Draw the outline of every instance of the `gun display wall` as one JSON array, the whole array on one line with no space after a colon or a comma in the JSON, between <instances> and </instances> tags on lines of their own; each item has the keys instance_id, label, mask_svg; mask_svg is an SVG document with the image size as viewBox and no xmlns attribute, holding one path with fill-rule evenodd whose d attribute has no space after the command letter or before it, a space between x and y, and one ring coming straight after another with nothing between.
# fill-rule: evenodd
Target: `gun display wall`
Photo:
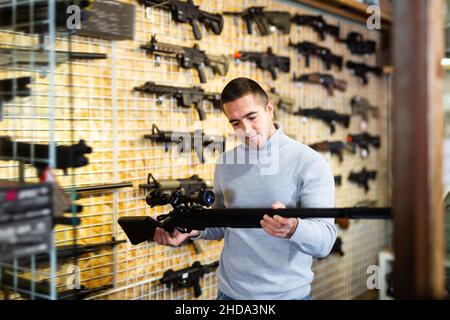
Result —
<instances>
[{"instance_id":1,"label":"gun display wall","mask_svg":"<svg viewBox=\"0 0 450 320\"><path fill-rule=\"evenodd\" d=\"M42 26L31 31L26 26L27 18L14 28L13 23L0 22L0 140L42 144L74 145L81 139L91 148L87 165L52 170L59 185L71 199L70 211L59 217L78 218L78 224L54 225L54 240L57 269L52 268L50 254L17 259L23 286L28 293L31 275L42 282L42 292L48 293L47 279L55 272L59 297L94 299L214 299L218 291L213 267L199 272L198 267L215 265L220 256L222 241L189 241L176 249L149 243L132 246L117 224L118 217L134 215L156 216L168 212L171 206L150 206L147 192L152 191L158 201L164 201L164 193L182 186L190 197L213 181L215 162L221 149L230 149L239 143L219 106L220 93L227 81L240 76L250 77L262 85L277 104L276 118L288 135L320 151L330 164L336 177L336 206L389 206L387 114L388 87L376 54L381 37L378 31L370 31L363 25L290 1L217 1L193 0L199 11L194 22L177 13L176 1L121 0L117 5L128 5L120 17L125 29L114 27L109 35L105 28L56 34L54 48L51 44L51 29ZM314 262L315 279L312 288L312 299L351 299L366 290L367 266L377 263L377 255L390 241L386 221L337 221L340 239L338 253ZM34 165L40 161L21 161L11 148L6 151L0 146L0 179L14 181L39 182L46 168ZM178 132L186 141L203 137L205 152L186 147L179 153L168 132ZM169 276L168 270L189 270L197 269L189 278L194 285L174 281L172 286L162 280ZM2 260L1 269L7 279L14 265ZM33 296L10 291L8 299L28 299ZM95 7L82 7L81 26ZM56 32L65 27L56 19ZM43 9L50 1L37 1ZM72 288L79 279L82 287ZM11 288L11 282L1 286ZM134 37L129 35L134 26Z\"/></svg>"}]
</instances>

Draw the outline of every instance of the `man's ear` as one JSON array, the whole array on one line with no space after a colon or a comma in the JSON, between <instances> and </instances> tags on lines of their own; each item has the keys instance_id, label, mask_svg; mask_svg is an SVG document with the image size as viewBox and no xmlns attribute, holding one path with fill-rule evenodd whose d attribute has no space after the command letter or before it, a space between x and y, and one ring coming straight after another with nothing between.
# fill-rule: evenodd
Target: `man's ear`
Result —
<instances>
[{"instance_id":1,"label":"man's ear","mask_svg":"<svg viewBox=\"0 0 450 320\"><path fill-rule=\"evenodd\" d=\"M273 120L274 114L274 108L275 108L273 100L269 100L265 108L267 112L269 112Z\"/></svg>"}]
</instances>

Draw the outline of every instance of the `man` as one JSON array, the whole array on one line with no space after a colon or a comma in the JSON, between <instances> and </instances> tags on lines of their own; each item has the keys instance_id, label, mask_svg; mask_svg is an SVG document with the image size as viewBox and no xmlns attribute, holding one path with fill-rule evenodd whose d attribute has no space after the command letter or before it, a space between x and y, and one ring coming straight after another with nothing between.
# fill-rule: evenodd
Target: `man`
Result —
<instances>
[{"instance_id":1,"label":"man","mask_svg":"<svg viewBox=\"0 0 450 320\"><path fill-rule=\"evenodd\" d=\"M315 207L319 208L334 207L334 179L330 167L322 156L310 148L290 138L284 134L280 125L273 122L274 106L263 89L253 80L246 78L236 78L226 85L221 96L223 111L236 132L242 137L244 144L222 154L216 166L214 181L214 189L216 197L215 208L256 208ZM182 234L176 231L171 235L161 229L157 229L154 240L160 244L176 246L189 237L196 239L217 240L224 238L224 246L218 269L219 292L218 299L308 299L314 274L311 269L312 257L324 257L328 255L336 239L336 230L333 219L303 219L264 215L260 229L220 228L209 228L201 232L196 230L188 234ZM244 155L244 161L236 160L236 155ZM276 163L269 171L266 165Z\"/></svg>"}]
</instances>

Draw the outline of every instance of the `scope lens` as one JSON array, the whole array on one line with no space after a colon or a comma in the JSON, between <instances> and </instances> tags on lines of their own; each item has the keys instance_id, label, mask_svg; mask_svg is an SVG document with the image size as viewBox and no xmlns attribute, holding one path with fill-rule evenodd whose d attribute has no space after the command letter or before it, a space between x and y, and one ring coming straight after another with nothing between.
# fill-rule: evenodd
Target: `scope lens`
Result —
<instances>
[{"instance_id":1,"label":"scope lens","mask_svg":"<svg viewBox=\"0 0 450 320\"><path fill-rule=\"evenodd\" d=\"M200 197L199 197L204 206L210 206L214 203L215 199L215 196L213 192L209 190L205 190L200 193Z\"/></svg>"}]
</instances>

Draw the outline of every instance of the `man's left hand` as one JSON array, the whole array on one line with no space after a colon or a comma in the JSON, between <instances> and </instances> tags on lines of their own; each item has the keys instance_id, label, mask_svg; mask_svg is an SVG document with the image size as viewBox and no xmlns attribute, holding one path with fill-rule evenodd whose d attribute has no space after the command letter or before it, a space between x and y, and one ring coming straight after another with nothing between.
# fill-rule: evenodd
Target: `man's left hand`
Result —
<instances>
[{"instance_id":1,"label":"man's left hand","mask_svg":"<svg viewBox=\"0 0 450 320\"><path fill-rule=\"evenodd\" d=\"M298 223L298 218L288 218L282 217L278 215L271 217L266 214L260 222L263 229L269 234L276 237L285 238L290 238L295 231L297 227ZM272 208L275 209L286 208L285 205L279 202L272 203Z\"/></svg>"}]
</instances>

